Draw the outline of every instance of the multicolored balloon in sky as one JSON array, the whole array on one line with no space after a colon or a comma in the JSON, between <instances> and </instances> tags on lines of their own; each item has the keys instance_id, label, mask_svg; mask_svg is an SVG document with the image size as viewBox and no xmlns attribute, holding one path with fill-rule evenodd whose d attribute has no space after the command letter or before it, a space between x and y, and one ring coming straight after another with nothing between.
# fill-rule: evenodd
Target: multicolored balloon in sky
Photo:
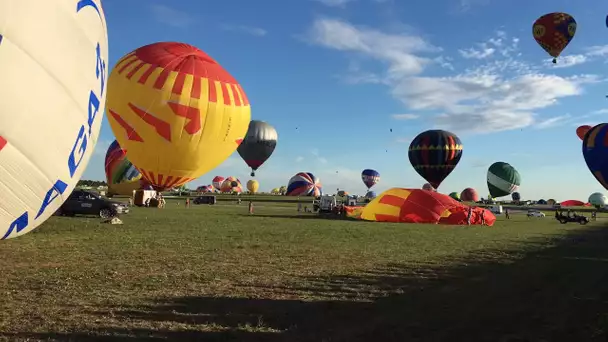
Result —
<instances>
[{"instance_id":1,"label":"multicolored balloon in sky","mask_svg":"<svg viewBox=\"0 0 608 342\"><path fill-rule=\"evenodd\" d=\"M127 150L127 157L140 171L145 179L158 190L181 186L218 166L236 150L246 134L251 117L250 105L245 93L237 81L212 58L202 51L191 45L173 42L160 42L138 48L120 59L109 76L107 104L108 121L120 145Z\"/></svg>"},{"instance_id":2,"label":"multicolored balloon in sky","mask_svg":"<svg viewBox=\"0 0 608 342\"><path fill-rule=\"evenodd\" d=\"M362 171L361 177L363 182L368 189L368 190L380 181L380 175L377 170L370 169L366 169Z\"/></svg>"},{"instance_id":3,"label":"multicolored balloon in sky","mask_svg":"<svg viewBox=\"0 0 608 342\"><path fill-rule=\"evenodd\" d=\"M77 184L86 168L97 143L105 106L108 52L107 24L100 0L76 1L5 0L0 2L0 207L0 240L14 238L32 231L58 210Z\"/></svg>"},{"instance_id":4,"label":"multicolored balloon in sky","mask_svg":"<svg viewBox=\"0 0 608 342\"><path fill-rule=\"evenodd\" d=\"M576 34L577 24L574 18L569 14L561 12L555 12L546 14L538 18L533 25L533 36L536 41L549 55L553 57L553 63L557 63L557 58L566 47Z\"/></svg>"},{"instance_id":5,"label":"multicolored balloon in sky","mask_svg":"<svg viewBox=\"0 0 608 342\"><path fill-rule=\"evenodd\" d=\"M462 156L463 148L461 141L456 135L450 132L442 130L428 130L415 137L411 143L409 148L408 155L410 162L418 174L422 176L435 190L455 168Z\"/></svg>"},{"instance_id":6,"label":"multicolored balloon in sky","mask_svg":"<svg viewBox=\"0 0 608 342\"><path fill-rule=\"evenodd\" d=\"M319 179L311 173L307 172L300 172L295 175L289 180L286 191L286 195L291 196L312 196L317 197L322 195L322 186Z\"/></svg>"},{"instance_id":7,"label":"multicolored balloon in sky","mask_svg":"<svg viewBox=\"0 0 608 342\"><path fill-rule=\"evenodd\" d=\"M589 169L596 179L604 188L608 190L608 158L605 156L608 156L608 123L602 123L592 128L585 136L582 147L582 152L586 163Z\"/></svg>"},{"instance_id":8,"label":"multicolored balloon in sky","mask_svg":"<svg viewBox=\"0 0 608 342\"><path fill-rule=\"evenodd\" d=\"M105 162L105 169L106 179L108 186L108 196L115 195L126 195L131 196L134 191L144 188L146 185L142 178L141 174L126 157L126 153L119 145L117 141L114 141L109 147L106 153Z\"/></svg>"}]
</instances>

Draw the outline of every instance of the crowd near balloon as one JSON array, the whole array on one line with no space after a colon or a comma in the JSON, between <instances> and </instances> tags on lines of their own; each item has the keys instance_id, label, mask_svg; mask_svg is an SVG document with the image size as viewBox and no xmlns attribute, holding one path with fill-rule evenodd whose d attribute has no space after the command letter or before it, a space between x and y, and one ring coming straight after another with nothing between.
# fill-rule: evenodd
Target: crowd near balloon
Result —
<instances>
[{"instance_id":1,"label":"crowd near balloon","mask_svg":"<svg viewBox=\"0 0 608 342\"><path fill-rule=\"evenodd\" d=\"M138 190L164 191L181 187L205 175L223 163L236 151L250 171L251 178L244 183L235 176L215 176L209 184L196 188L199 193L258 193L262 184L255 179L257 172L272 173L272 169L262 169L280 144L277 130L253 111L246 90L222 64L200 48L181 42L154 42L134 49L109 67L107 26L101 0L10 0L0 6L0 85L2 91L0 110L0 239L14 238L33 230L52 215L74 189L87 165L98 140L104 114L116 139L108 148L105 159L105 171L109 195L129 195ZM381 180L380 171L370 168L361 171L365 204L345 207L346 216L364 220L398 222L492 225L496 219L492 212L474 204L481 200L478 190L467 188L445 195L441 185L454 171L463 157L465 145L457 135L446 130L430 129L420 133L412 140L407 154L412 167L426 183L419 189L392 188L378 195L372 190ZM570 14L557 12L540 16L533 24L533 37L555 62L577 33L577 23ZM582 142L582 153L589 169L598 182L608 191L608 124L578 126L575 133ZM516 168L505 161L495 161L487 170L487 201L508 196L515 202L521 201L522 178ZM283 186L270 190L273 195L319 198L324 195L323 185L313 169L295 173ZM587 202L565 201L561 204L604 206L608 200L602 193L593 193ZM337 197L352 197L345 189L336 189ZM540 199L536 203L551 205L556 201ZM36 22L36 34L32 34L31 22ZM60 21L71 25L56 25ZM52 40L54 48L47 48Z\"/></svg>"}]
</instances>

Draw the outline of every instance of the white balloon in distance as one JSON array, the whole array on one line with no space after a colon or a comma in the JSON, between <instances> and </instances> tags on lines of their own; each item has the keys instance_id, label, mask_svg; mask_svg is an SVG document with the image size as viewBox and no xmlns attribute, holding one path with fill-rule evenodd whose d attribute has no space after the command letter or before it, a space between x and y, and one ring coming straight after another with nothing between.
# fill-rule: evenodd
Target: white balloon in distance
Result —
<instances>
[{"instance_id":1,"label":"white balloon in distance","mask_svg":"<svg viewBox=\"0 0 608 342\"><path fill-rule=\"evenodd\" d=\"M83 173L90 158L98 138L105 106L108 48L107 28L100 0L0 0L0 239L12 238L27 233L41 224L57 210L72 191Z\"/></svg>"}]
</instances>

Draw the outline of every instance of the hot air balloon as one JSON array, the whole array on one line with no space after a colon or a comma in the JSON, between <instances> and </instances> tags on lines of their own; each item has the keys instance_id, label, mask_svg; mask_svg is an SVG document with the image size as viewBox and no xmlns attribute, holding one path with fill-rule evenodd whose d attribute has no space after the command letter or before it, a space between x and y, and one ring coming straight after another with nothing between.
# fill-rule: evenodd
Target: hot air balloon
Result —
<instances>
[{"instance_id":1,"label":"hot air balloon","mask_svg":"<svg viewBox=\"0 0 608 342\"><path fill-rule=\"evenodd\" d=\"M419 189L392 188L381 194L364 207L346 207L346 216L369 221L388 222L415 223L442 224L462 225L467 223L474 224L484 224L491 227L495 222L497 218L488 210L481 208L471 208L443 194ZM472 214L469 219L469 209Z\"/></svg>"},{"instance_id":2,"label":"hot air balloon","mask_svg":"<svg viewBox=\"0 0 608 342\"><path fill-rule=\"evenodd\" d=\"M432 191L436 191L436 190L431 184L427 183L425 183L422 187L423 190Z\"/></svg>"},{"instance_id":3,"label":"hot air balloon","mask_svg":"<svg viewBox=\"0 0 608 342\"><path fill-rule=\"evenodd\" d=\"M256 180L249 180L246 185L249 192L253 194L257 193L257 192L259 188L259 182Z\"/></svg>"},{"instance_id":4,"label":"hot air balloon","mask_svg":"<svg viewBox=\"0 0 608 342\"><path fill-rule=\"evenodd\" d=\"M225 179L224 177L219 176L215 176L212 180L212 184L214 188L219 190Z\"/></svg>"},{"instance_id":5,"label":"hot air balloon","mask_svg":"<svg viewBox=\"0 0 608 342\"><path fill-rule=\"evenodd\" d=\"M607 137L608 129L608 123L602 123L589 130L583 141L582 152L587 165L589 169L597 180L604 188L608 190L608 158L605 157L608 155L608 135Z\"/></svg>"},{"instance_id":6,"label":"hot air balloon","mask_svg":"<svg viewBox=\"0 0 608 342\"><path fill-rule=\"evenodd\" d=\"M380 178L380 174L375 170L370 169L366 169L362 171L361 177L363 182L369 190L372 187L379 182Z\"/></svg>"},{"instance_id":7,"label":"hot air balloon","mask_svg":"<svg viewBox=\"0 0 608 342\"><path fill-rule=\"evenodd\" d=\"M437 189L442 182L454 169L460 160L462 155L463 147L459 138L451 132L440 130L428 130L415 137L411 143L409 148L408 155L410 162L419 175L421 175L433 188Z\"/></svg>"},{"instance_id":8,"label":"hot air balloon","mask_svg":"<svg viewBox=\"0 0 608 342\"><path fill-rule=\"evenodd\" d=\"M295 175L289 180L288 185L286 191L286 195L291 196L312 196L317 197L322 195L322 186L319 179L311 173L307 172L300 172Z\"/></svg>"},{"instance_id":9,"label":"hot air balloon","mask_svg":"<svg viewBox=\"0 0 608 342\"><path fill-rule=\"evenodd\" d=\"M199 186L196 190L197 192L202 193L210 193L215 192L215 188L211 185L205 185L203 186Z\"/></svg>"},{"instance_id":10,"label":"hot air balloon","mask_svg":"<svg viewBox=\"0 0 608 342\"><path fill-rule=\"evenodd\" d=\"M519 192L514 192L511 194L512 200L517 202L521 200L521 196Z\"/></svg>"},{"instance_id":11,"label":"hot air balloon","mask_svg":"<svg viewBox=\"0 0 608 342\"><path fill-rule=\"evenodd\" d=\"M461 192L460 197L461 200L467 202L477 202L480 200L478 194L476 190L472 188L466 188Z\"/></svg>"},{"instance_id":12,"label":"hot air balloon","mask_svg":"<svg viewBox=\"0 0 608 342\"><path fill-rule=\"evenodd\" d=\"M521 179L517 170L509 164L504 162L496 162L490 166L487 173L487 183L490 194L493 198L505 196L517 191L521 183Z\"/></svg>"},{"instance_id":13,"label":"hot air balloon","mask_svg":"<svg viewBox=\"0 0 608 342\"><path fill-rule=\"evenodd\" d=\"M242 193L242 190L243 191L241 182L235 177L230 176L224 180L220 188L220 191L224 193Z\"/></svg>"},{"instance_id":14,"label":"hot air balloon","mask_svg":"<svg viewBox=\"0 0 608 342\"><path fill-rule=\"evenodd\" d=\"M585 135L592 127L593 126L586 125L582 125L584 126L580 126L576 129L576 133L578 137L582 140L584 139Z\"/></svg>"},{"instance_id":15,"label":"hot air balloon","mask_svg":"<svg viewBox=\"0 0 608 342\"><path fill-rule=\"evenodd\" d=\"M0 239L14 238L32 231L57 211L73 190L87 166L99 137L107 90L107 76L108 42L105 16L99 0L83 1L68 1L10 0L0 2L0 87L2 91L0 98L0 194Z\"/></svg>"},{"instance_id":16,"label":"hot air balloon","mask_svg":"<svg viewBox=\"0 0 608 342\"><path fill-rule=\"evenodd\" d=\"M536 41L549 55L553 57L553 63L557 63L557 58L573 38L576 32L577 24L574 18L570 14L559 12L545 14L538 18L533 25L533 36Z\"/></svg>"},{"instance_id":17,"label":"hot air balloon","mask_svg":"<svg viewBox=\"0 0 608 342\"><path fill-rule=\"evenodd\" d=\"M597 192L592 194L588 197L588 202L592 205L598 207L603 207L607 205L608 205L608 197L602 193Z\"/></svg>"},{"instance_id":18,"label":"hot air balloon","mask_svg":"<svg viewBox=\"0 0 608 342\"><path fill-rule=\"evenodd\" d=\"M460 196L460 194L456 192L452 192L449 194L449 198L450 197L455 200L460 201L461 201Z\"/></svg>"},{"instance_id":19,"label":"hot air balloon","mask_svg":"<svg viewBox=\"0 0 608 342\"><path fill-rule=\"evenodd\" d=\"M262 121L252 120L249 124L248 131L243 141L237 149L238 152L241 157L247 164L252 169L251 176L255 176L255 172L272 154L276 147L278 136L276 130L269 124Z\"/></svg>"},{"instance_id":20,"label":"hot air balloon","mask_svg":"<svg viewBox=\"0 0 608 342\"><path fill-rule=\"evenodd\" d=\"M235 79L214 60L204 52L190 45L172 42L161 42L141 47L120 59L110 75L108 82L107 112L110 125L120 145L127 150L127 156L149 183L159 190L181 186L218 166L235 151L245 136L250 119L250 105L244 91Z\"/></svg>"},{"instance_id":21,"label":"hot air balloon","mask_svg":"<svg viewBox=\"0 0 608 342\"><path fill-rule=\"evenodd\" d=\"M119 145L117 141L114 141L109 147L106 153L105 160L105 170L108 187L108 195L132 195L133 191L146 187L145 181L142 180L141 174L126 157L126 153Z\"/></svg>"}]
</instances>

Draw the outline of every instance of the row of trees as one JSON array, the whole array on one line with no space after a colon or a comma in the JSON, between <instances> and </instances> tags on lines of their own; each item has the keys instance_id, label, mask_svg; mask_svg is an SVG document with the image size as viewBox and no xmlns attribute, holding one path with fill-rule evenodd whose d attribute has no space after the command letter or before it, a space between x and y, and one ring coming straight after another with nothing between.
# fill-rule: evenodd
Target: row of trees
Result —
<instances>
[{"instance_id":1,"label":"row of trees","mask_svg":"<svg viewBox=\"0 0 608 342\"><path fill-rule=\"evenodd\" d=\"M87 180L81 180L77 182L77 187L92 187L107 186L107 184L105 181Z\"/></svg>"}]
</instances>

